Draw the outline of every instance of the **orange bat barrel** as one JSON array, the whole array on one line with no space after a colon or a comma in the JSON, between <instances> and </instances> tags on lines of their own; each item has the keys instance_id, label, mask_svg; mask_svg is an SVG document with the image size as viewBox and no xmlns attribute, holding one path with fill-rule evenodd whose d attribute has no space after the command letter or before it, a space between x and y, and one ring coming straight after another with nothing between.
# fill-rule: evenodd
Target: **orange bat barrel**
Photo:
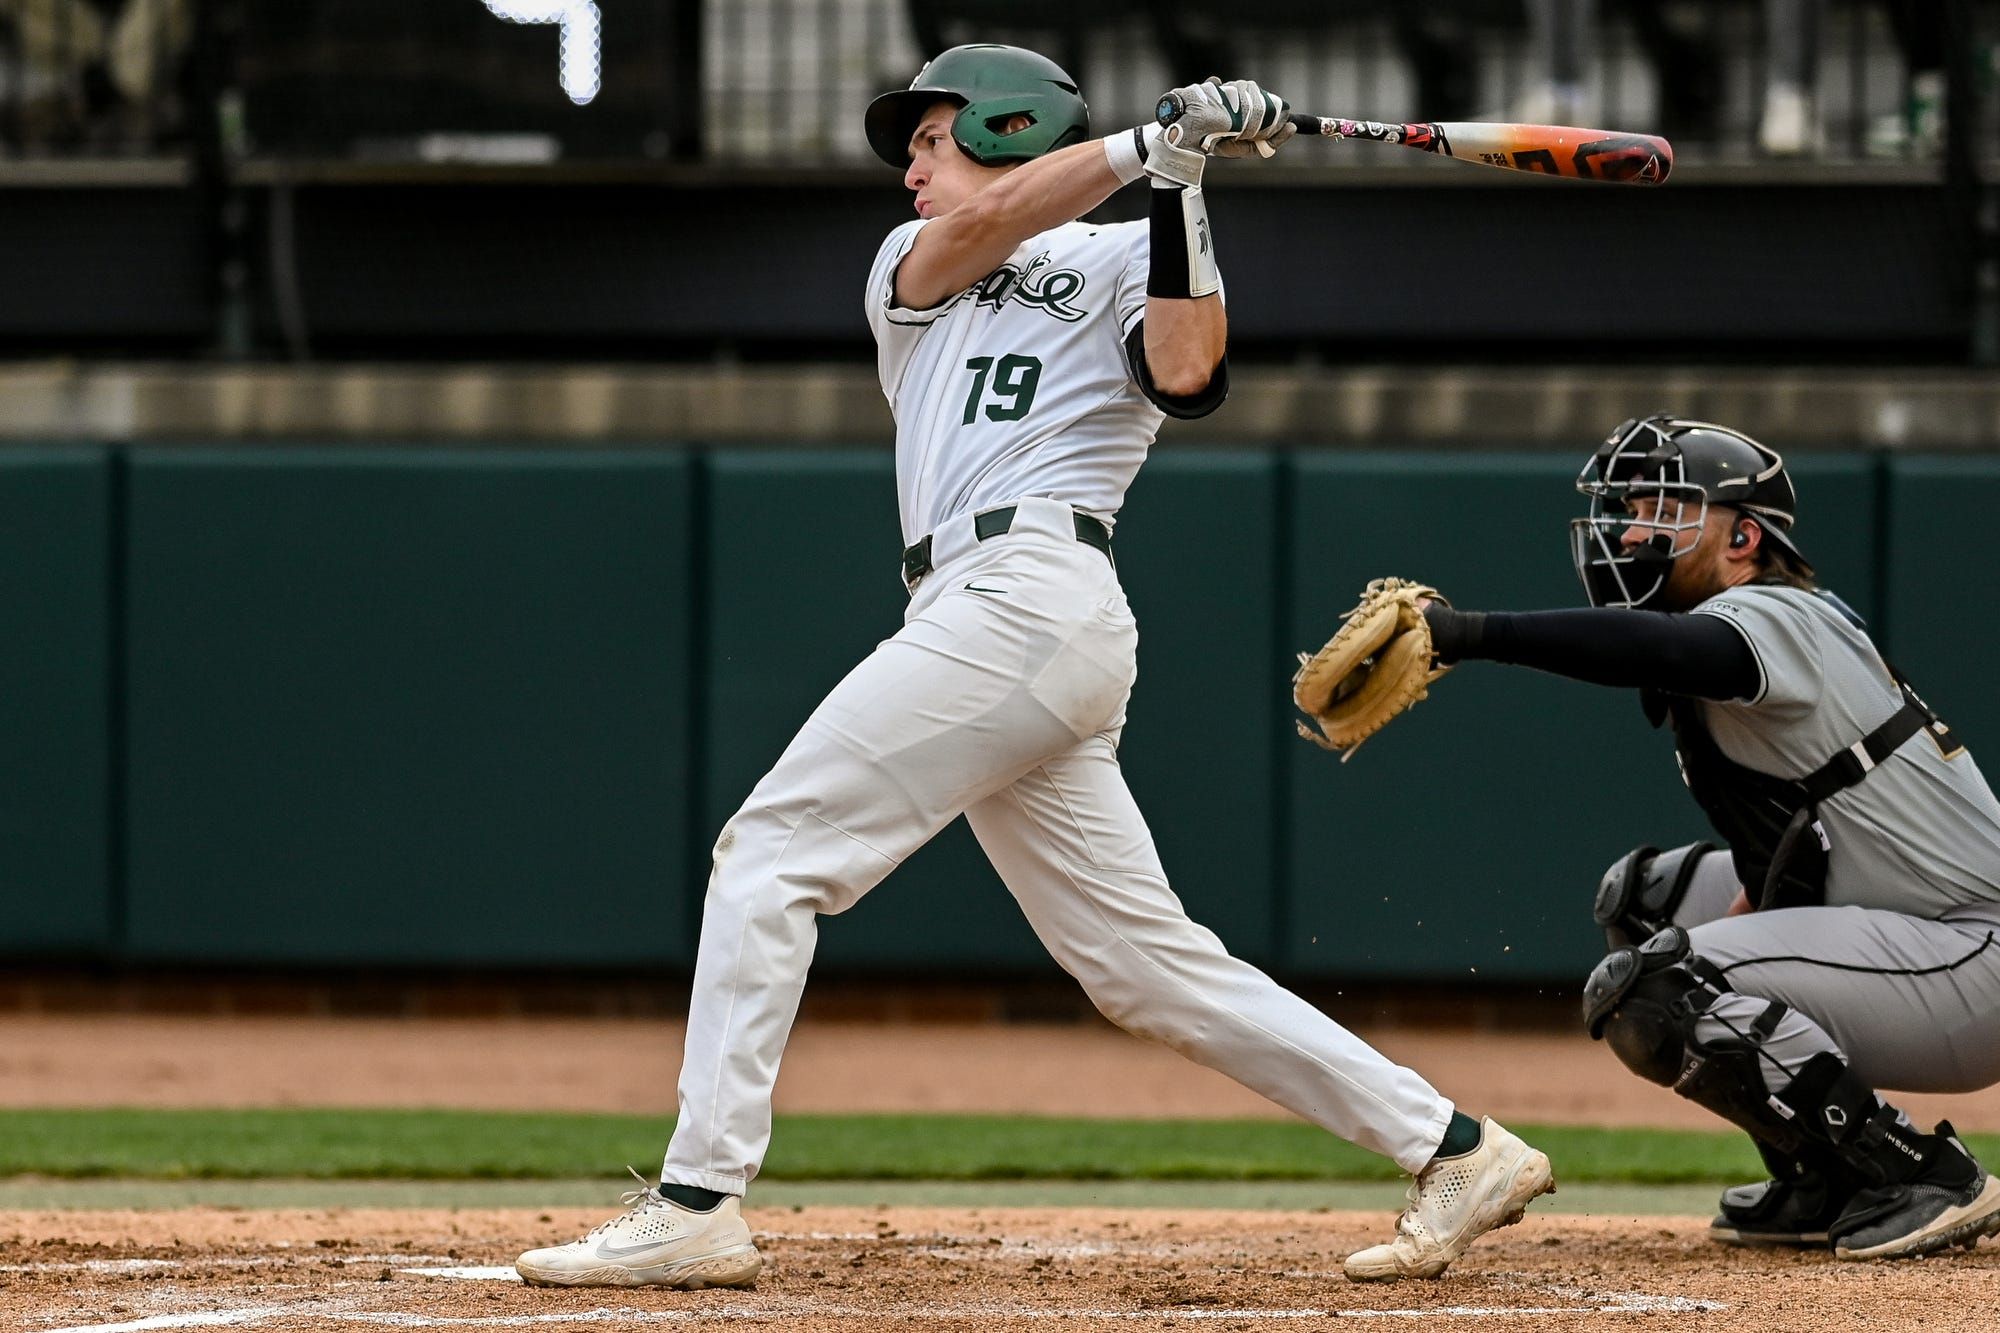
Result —
<instances>
[{"instance_id":1,"label":"orange bat barrel","mask_svg":"<svg viewBox=\"0 0 2000 1333\"><path fill-rule=\"evenodd\" d=\"M1672 170L1673 155L1670 143L1660 136L1572 127L1494 122L1389 123L1294 115L1292 119L1302 132L1333 138L1384 142L1457 159L1509 169L1585 180L1655 185L1665 182Z\"/></svg>"}]
</instances>

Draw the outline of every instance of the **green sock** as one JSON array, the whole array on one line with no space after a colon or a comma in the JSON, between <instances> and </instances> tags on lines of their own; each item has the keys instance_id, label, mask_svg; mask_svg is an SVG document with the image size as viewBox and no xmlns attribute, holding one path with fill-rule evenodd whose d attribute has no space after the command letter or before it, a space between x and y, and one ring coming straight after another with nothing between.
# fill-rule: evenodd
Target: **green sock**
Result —
<instances>
[{"instance_id":1,"label":"green sock","mask_svg":"<svg viewBox=\"0 0 2000 1333\"><path fill-rule=\"evenodd\" d=\"M1474 1150L1479 1146L1482 1136L1481 1122L1455 1109L1448 1127L1433 1156L1432 1161L1461 1156Z\"/></svg>"},{"instance_id":2,"label":"green sock","mask_svg":"<svg viewBox=\"0 0 2000 1333\"><path fill-rule=\"evenodd\" d=\"M660 1194L671 1202L694 1211L703 1212L711 1211L727 1197L722 1193L692 1186L663 1181L659 1187Z\"/></svg>"}]
</instances>

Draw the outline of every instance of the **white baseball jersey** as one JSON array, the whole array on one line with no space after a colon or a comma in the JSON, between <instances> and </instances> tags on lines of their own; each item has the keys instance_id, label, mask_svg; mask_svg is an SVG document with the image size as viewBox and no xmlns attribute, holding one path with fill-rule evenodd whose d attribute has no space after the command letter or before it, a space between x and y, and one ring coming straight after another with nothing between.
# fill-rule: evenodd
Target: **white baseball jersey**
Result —
<instances>
[{"instance_id":1,"label":"white baseball jersey","mask_svg":"<svg viewBox=\"0 0 2000 1333\"><path fill-rule=\"evenodd\" d=\"M1149 225L1068 223L1028 239L986 278L932 309L911 310L895 304L894 274L928 220L916 219L893 229L877 253L869 279L865 313L878 344L879 375L897 424L896 456L903 541L911 544L952 517L1032 495L1056 499L1110 522L1165 416L1137 387L1124 339L1144 315L1149 261Z\"/></svg>"}]
</instances>

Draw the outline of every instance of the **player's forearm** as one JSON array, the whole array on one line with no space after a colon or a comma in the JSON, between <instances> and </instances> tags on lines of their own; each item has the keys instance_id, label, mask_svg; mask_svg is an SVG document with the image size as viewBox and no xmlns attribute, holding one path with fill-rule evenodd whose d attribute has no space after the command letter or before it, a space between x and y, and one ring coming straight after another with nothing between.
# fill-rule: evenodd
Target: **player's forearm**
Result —
<instances>
[{"instance_id":1,"label":"player's forearm","mask_svg":"<svg viewBox=\"0 0 2000 1333\"><path fill-rule=\"evenodd\" d=\"M1438 657L1445 662L1485 660L1528 666L1604 686L1656 689L1680 695L1716 699L1748 698L1758 689L1759 669L1754 654L1740 633L1717 617L1602 608L1557 610L1519 613L1460 611L1434 603L1425 610Z\"/></svg>"},{"instance_id":2,"label":"player's forearm","mask_svg":"<svg viewBox=\"0 0 2000 1333\"><path fill-rule=\"evenodd\" d=\"M1124 183L1109 163L1102 139L1069 147L1019 166L923 229L896 275L897 299L908 308L925 309L961 292L993 271L1026 239L1075 219L1103 202Z\"/></svg>"},{"instance_id":3,"label":"player's forearm","mask_svg":"<svg viewBox=\"0 0 2000 1333\"><path fill-rule=\"evenodd\" d=\"M1155 386L1161 393L1176 397L1192 397L1206 389L1226 350L1227 324L1225 308L1219 294L1190 299L1148 297L1144 322L1145 357Z\"/></svg>"},{"instance_id":4,"label":"player's forearm","mask_svg":"<svg viewBox=\"0 0 2000 1333\"><path fill-rule=\"evenodd\" d=\"M1187 398L1204 392L1225 355L1227 330L1214 237L1201 190L1174 178L1155 177L1149 189L1149 258L1144 343L1145 358L1155 390L1168 398ZM1157 148L1164 154L1171 146L1162 142ZM1119 155L1113 151L1114 170Z\"/></svg>"},{"instance_id":5,"label":"player's forearm","mask_svg":"<svg viewBox=\"0 0 2000 1333\"><path fill-rule=\"evenodd\" d=\"M970 201L984 206L978 210L980 223L994 233L994 244L1005 243L993 262L1003 260L1022 240L1073 220L1104 202L1125 183L1113 169L1103 140L1092 140L1025 163Z\"/></svg>"}]
</instances>

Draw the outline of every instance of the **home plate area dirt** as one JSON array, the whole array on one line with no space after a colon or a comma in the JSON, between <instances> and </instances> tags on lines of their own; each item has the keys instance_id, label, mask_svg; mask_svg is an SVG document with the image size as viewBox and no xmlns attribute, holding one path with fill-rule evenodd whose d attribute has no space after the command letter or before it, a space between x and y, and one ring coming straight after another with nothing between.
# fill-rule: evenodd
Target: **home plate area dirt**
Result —
<instances>
[{"instance_id":1,"label":"home plate area dirt","mask_svg":"<svg viewBox=\"0 0 2000 1333\"><path fill-rule=\"evenodd\" d=\"M1344 1253L1385 1236L1391 1219L1377 1214L1065 1209L810 1208L750 1210L768 1264L754 1291L556 1291L522 1287L509 1266L521 1248L578 1235L604 1216L577 1210L240 1210L205 1208L156 1212L0 1213L0 1328L128 1333L169 1329L337 1330L383 1328L645 1329L728 1324L787 1330L1299 1329L1367 1326L1491 1331L1635 1328L1770 1333L1855 1329L1993 1330L2000 1321L2000 1246L1904 1264L1845 1264L1819 1254L1731 1251L1709 1244L1696 1219L1538 1217L1488 1238L1440 1282L1350 1285L1339 1272Z\"/></svg>"}]
</instances>

